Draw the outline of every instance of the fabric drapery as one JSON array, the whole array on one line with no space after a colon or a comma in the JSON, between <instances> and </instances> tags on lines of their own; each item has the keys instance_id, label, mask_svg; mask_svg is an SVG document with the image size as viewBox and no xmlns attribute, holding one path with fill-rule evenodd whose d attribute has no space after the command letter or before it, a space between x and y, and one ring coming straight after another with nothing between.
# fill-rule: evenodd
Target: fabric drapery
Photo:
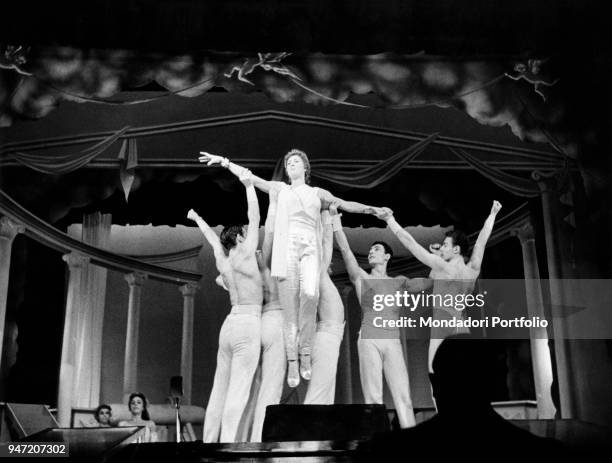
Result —
<instances>
[{"instance_id":1,"label":"fabric drapery","mask_svg":"<svg viewBox=\"0 0 612 463\"><path fill-rule=\"evenodd\" d=\"M536 182L529 179L522 178L515 175L505 173L501 170L487 165L476 157L462 149L458 149L451 147L447 148L457 157L466 162L478 172L490 180L497 185L516 195L526 197L534 197L539 195L540 191Z\"/></svg>"},{"instance_id":2,"label":"fabric drapery","mask_svg":"<svg viewBox=\"0 0 612 463\"><path fill-rule=\"evenodd\" d=\"M138 151L137 140L134 138L130 138L123 140L123 141L117 158L121 161L120 174L120 179L126 202L128 201L129 194L135 178L135 169L138 164Z\"/></svg>"},{"instance_id":3,"label":"fabric drapery","mask_svg":"<svg viewBox=\"0 0 612 463\"><path fill-rule=\"evenodd\" d=\"M58 156L40 155L22 152L11 153L9 156L21 164L42 173L55 175L68 173L78 169L86 165L95 158L104 152L127 131L130 127L126 126L111 135L103 140L90 147L74 153Z\"/></svg>"},{"instance_id":4,"label":"fabric drapery","mask_svg":"<svg viewBox=\"0 0 612 463\"><path fill-rule=\"evenodd\" d=\"M311 160L311 177L326 180L332 183L354 188L367 189L374 188L395 176L405 167L419 155L437 138L438 134L435 133L407 148L400 151L387 159L379 162L372 166L347 171L347 168L318 168L316 159ZM273 179L278 180L282 179L284 170L283 157L276 163Z\"/></svg>"}]
</instances>

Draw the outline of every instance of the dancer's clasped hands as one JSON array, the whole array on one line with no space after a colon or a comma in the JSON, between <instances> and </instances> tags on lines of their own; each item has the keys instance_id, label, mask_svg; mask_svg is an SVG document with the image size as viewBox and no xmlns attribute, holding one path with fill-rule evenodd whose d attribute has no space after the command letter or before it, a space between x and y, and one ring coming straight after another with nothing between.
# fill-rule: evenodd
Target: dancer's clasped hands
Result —
<instances>
[{"instance_id":1,"label":"dancer's clasped hands","mask_svg":"<svg viewBox=\"0 0 612 463\"><path fill-rule=\"evenodd\" d=\"M386 207L379 207L381 208L377 208L374 215L379 219L385 221L389 219L393 216L393 212L390 208Z\"/></svg>"}]
</instances>

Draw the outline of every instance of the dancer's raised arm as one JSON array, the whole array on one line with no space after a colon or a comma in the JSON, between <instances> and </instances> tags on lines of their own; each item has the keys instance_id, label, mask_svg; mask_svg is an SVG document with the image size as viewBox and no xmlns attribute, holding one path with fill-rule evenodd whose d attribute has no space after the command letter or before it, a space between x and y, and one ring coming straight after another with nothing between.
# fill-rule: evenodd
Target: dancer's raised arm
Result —
<instances>
[{"instance_id":1,"label":"dancer's raised arm","mask_svg":"<svg viewBox=\"0 0 612 463\"><path fill-rule=\"evenodd\" d=\"M337 208L347 212L354 213L358 213L375 215L381 212L381 208L362 204L362 203L351 201L346 201L333 195L328 191L323 189L319 189L319 196L321 200L327 203L331 204L335 204Z\"/></svg>"},{"instance_id":2,"label":"dancer's raised arm","mask_svg":"<svg viewBox=\"0 0 612 463\"><path fill-rule=\"evenodd\" d=\"M258 198L254 187L251 170L243 169L239 178L245 187L246 191L248 209L247 210L248 221L246 237L245 238L245 249L248 254L256 252L259 239L259 232L260 216Z\"/></svg>"},{"instance_id":3,"label":"dancer's raised arm","mask_svg":"<svg viewBox=\"0 0 612 463\"><path fill-rule=\"evenodd\" d=\"M332 219L332 224L335 238L341 252L350 279L353 284L358 284L362 278L367 277L367 272L360 267L351 249L343 229L342 224L335 205L331 205L329 209Z\"/></svg>"},{"instance_id":4,"label":"dancer's raised arm","mask_svg":"<svg viewBox=\"0 0 612 463\"><path fill-rule=\"evenodd\" d=\"M395 219L391 210L387 208L382 208L382 212L376 214L378 218L386 222L389 228L397 237L404 246L412 253L415 258L432 269L442 270L447 264L441 257L431 253L418 243L411 234L402 228Z\"/></svg>"},{"instance_id":5,"label":"dancer's raised arm","mask_svg":"<svg viewBox=\"0 0 612 463\"><path fill-rule=\"evenodd\" d=\"M271 269L271 264L274 232L276 213L276 209L278 197L278 191L274 189L270 189L269 206L264 229L264 239L262 245L262 257L266 267Z\"/></svg>"},{"instance_id":6,"label":"dancer's raised arm","mask_svg":"<svg viewBox=\"0 0 612 463\"><path fill-rule=\"evenodd\" d=\"M494 200L490 213L485 222L479 234L471 255L468 265L470 267L479 273L487 242L492 232L496 216L502 206L500 202Z\"/></svg>"},{"instance_id":7,"label":"dancer's raised arm","mask_svg":"<svg viewBox=\"0 0 612 463\"><path fill-rule=\"evenodd\" d=\"M228 158L201 151L198 159L200 163L205 163L209 166L218 165L227 169L236 176L240 178L243 172L246 168L232 162ZM283 182L273 181L269 181L255 175L252 175L252 181L254 186L264 192L269 193L271 189L279 189Z\"/></svg>"},{"instance_id":8,"label":"dancer's raised arm","mask_svg":"<svg viewBox=\"0 0 612 463\"><path fill-rule=\"evenodd\" d=\"M327 271L331 263L333 255L333 234L332 219L328 210L321 210L321 217L323 226L322 241L322 267L323 271Z\"/></svg>"},{"instance_id":9,"label":"dancer's raised arm","mask_svg":"<svg viewBox=\"0 0 612 463\"><path fill-rule=\"evenodd\" d=\"M195 222L199 227L208 243L210 244L213 249L217 270L222 274L227 270L227 258L223 249L223 247L218 236L202 218L192 209L190 209L187 214L187 218Z\"/></svg>"}]
</instances>

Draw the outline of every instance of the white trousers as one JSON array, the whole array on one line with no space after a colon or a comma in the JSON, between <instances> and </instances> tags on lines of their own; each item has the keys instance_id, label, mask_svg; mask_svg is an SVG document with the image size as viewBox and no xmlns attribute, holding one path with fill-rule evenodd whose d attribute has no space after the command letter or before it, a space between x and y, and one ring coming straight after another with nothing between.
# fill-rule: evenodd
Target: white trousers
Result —
<instances>
[{"instance_id":1,"label":"white trousers","mask_svg":"<svg viewBox=\"0 0 612 463\"><path fill-rule=\"evenodd\" d=\"M267 405L279 404L281 398L286 370L286 359L283 335L283 310L269 310L262 313L261 326L261 382L257 396L251 436L251 441L260 443Z\"/></svg>"},{"instance_id":2,"label":"white trousers","mask_svg":"<svg viewBox=\"0 0 612 463\"><path fill-rule=\"evenodd\" d=\"M296 360L299 354L311 354L312 344L316 326L316 314L319 289L319 253L314 230L303 229L299 228L291 231L288 238L287 261L287 278L279 281L279 296L285 319L285 325L284 329L286 353L289 360Z\"/></svg>"},{"instance_id":3,"label":"white trousers","mask_svg":"<svg viewBox=\"0 0 612 463\"><path fill-rule=\"evenodd\" d=\"M344 322L326 321L318 321L317 328L314 338L312 353L312 376L308 386L304 404L315 404L330 405L334 403L335 397L335 392L337 368L340 347L344 331Z\"/></svg>"},{"instance_id":4,"label":"white trousers","mask_svg":"<svg viewBox=\"0 0 612 463\"><path fill-rule=\"evenodd\" d=\"M361 384L365 402L369 404L383 404L383 372L391 393L401 427L404 428L416 425L410 391L409 378L400 340L396 338L390 339L363 339L360 334L358 341L358 349Z\"/></svg>"},{"instance_id":5,"label":"white trousers","mask_svg":"<svg viewBox=\"0 0 612 463\"><path fill-rule=\"evenodd\" d=\"M261 306L235 306L226 318L222 326L219 338L219 345L214 382L205 416L203 435L204 443L218 442L220 437L220 442L235 442L240 420L248 400L252 381L259 362L260 346Z\"/></svg>"}]
</instances>

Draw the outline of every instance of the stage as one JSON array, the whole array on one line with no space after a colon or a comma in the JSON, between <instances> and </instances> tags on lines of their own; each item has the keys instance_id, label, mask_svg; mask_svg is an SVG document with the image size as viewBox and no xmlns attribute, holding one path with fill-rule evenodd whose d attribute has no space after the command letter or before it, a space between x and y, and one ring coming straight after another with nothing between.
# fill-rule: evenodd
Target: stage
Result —
<instances>
[{"instance_id":1,"label":"stage","mask_svg":"<svg viewBox=\"0 0 612 463\"><path fill-rule=\"evenodd\" d=\"M205 444L201 441L176 443L172 442L144 443L137 442L143 431L139 428L77 429L65 429L57 428L43 431L27 437L20 442L41 442L66 443L70 451L67 461L108 462L147 462L154 461L177 462L270 462L336 462L381 461L380 456L370 447L371 437L353 440L309 440L255 443ZM584 456L611 450L612 434L607 428L575 420L507 420L513 424L538 436L556 440L562 443L568 454ZM418 450L407 441L405 450L418 457ZM524 448L525 456L531 455L528 446ZM478 436L474 436L474 443L478 443ZM498 456L503 457L502 448ZM431 449L434 454L437 449Z\"/></svg>"}]
</instances>

